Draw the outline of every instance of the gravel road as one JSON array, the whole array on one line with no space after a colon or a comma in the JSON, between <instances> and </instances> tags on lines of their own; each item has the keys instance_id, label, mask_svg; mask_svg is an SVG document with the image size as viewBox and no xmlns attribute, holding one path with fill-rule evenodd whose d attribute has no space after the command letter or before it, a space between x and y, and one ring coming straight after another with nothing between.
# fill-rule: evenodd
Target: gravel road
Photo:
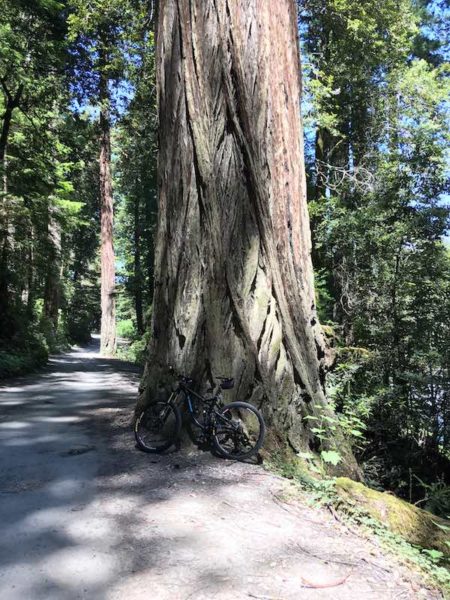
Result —
<instances>
[{"instance_id":1,"label":"gravel road","mask_svg":"<svg viewBox=\"0 0 450 600\"><path fill-rule=\"evenodd\" d=\"M421 584L420 579L384 553L373 543L349 532L324 510L280 501L290 484L270 474L260 466L228 462L188 448L158 458L136 451L129 424L138 385L138 372L129 364L99 357L97 344L52 358L44 372L4 383L0 390L0 600L235 600L256 598L263 600L334 599L376 600L442 597Z\"/></svg>"}]
</instances>

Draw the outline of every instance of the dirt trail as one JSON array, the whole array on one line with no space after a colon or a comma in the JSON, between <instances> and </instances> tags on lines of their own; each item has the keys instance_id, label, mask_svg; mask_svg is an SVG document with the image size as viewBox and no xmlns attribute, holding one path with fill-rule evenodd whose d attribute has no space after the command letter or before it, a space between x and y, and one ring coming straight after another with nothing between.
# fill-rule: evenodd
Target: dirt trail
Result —
<instances>
[{"instance_id":1,"label":"dirt trail","mask_svg":"<svg viewBox=\"0 0 450 600\"><path fill-rule=\"evenodd\" d=\"M259 599L263 600L332 599L394 599L437 598L441 596L422 586L420 580L370 543L346 531L323 510L282 504L276 499L288 483L265 472L261 467L218 460L207 453L183 451L157 458L136 451L129 426L139 375L126 363L99 358L95 345L52 359L45 373L15 380L0 387L0 599L5 600L212 600ZM332 587L310 588L307 582L317 585L339 584Z\"/></svg>"}]
</instances>

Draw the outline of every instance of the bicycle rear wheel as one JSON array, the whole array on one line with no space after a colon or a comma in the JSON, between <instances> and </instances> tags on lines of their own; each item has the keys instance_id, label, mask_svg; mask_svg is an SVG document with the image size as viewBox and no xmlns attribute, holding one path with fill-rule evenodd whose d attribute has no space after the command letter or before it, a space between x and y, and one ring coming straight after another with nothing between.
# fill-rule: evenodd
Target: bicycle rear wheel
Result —
<instances>
[{"instance_id":1,"label":"bicycle rear wheel","mask_svg":"<svg viewBox=\"0 0 450 600\"><path fill-rule=\"evenodd\" d=\"M135 423L134 431L137 444L140 449L149 453L160 453L168 449L176 442L179 437L181 426L181 415L179 409L171 403L159 401L150 405L140 414Z\"/></svg>"},{"instance_id":2,"label":"bicycle rear wheel","mask_svg":"<svg viewBox=\"0 0 450 600\"><path fill-rule=\"evenodd\" d=\"M213 445L222 456L236 460L242 460L250 457L256 454L263 445L265 433L265 426L263 418L260 412L253 405L243 402L233 402L222 408L216 415L216 423L215 432L213 436Z\"/></svg>"}]
</instances>

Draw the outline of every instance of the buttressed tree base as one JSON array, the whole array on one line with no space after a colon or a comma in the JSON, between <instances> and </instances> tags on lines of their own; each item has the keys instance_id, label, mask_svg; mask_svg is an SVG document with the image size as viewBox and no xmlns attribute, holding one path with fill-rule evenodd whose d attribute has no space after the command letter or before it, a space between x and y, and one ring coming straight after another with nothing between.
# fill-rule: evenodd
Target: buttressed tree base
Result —
<instances>
[{"instance_id":1,"label":"buttressed tree base","mask_svg":"<svg viewBox=\"0 0 450 600\"><path fill-rule=\"evenodd\" d=\"M300 103L301 85L297 33L296 3L291 0L279 0L276 4L255 0L164 0L160 2L157 44L157 60L159 103L159 216L156 252L152 337L138 406L138 410L168 382L168 364L195 377L200 382L210 382L215 375L232 375L237 383L227 399L246 400L261 408L270 426L285 439L295 451L316 450L339 445L341 471L357 477L358 471L354 459L336 430L320 442L310 429L308 416L330 414L323 388L328 358L326 344L316 315L309 220L307 211Z\"/></svg>"}]
</instances>

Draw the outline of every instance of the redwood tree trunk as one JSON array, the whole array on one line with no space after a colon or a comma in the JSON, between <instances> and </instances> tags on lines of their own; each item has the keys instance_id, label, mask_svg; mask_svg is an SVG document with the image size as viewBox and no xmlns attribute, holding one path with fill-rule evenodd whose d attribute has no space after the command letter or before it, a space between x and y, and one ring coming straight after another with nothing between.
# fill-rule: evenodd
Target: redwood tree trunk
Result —
<instances>
[{"instance_id":1,"label":"redwood tree trunk","mask_svg":"<svg viewBox=\"0 0 450 600\"><path fill-rule=\"evenodd\" d=\"M109 108L109 98L107 77L102 70L100 85L100 129L101 133L99 162L100 166L100 191L101 213L101 354L107 356L114 354L116 346L115 299L115 260L113 242L113 200L111 170L110 127Z\"/></svg>"},{"instance_id":2,"label":"redwood tree trunk","mask_svg":"<svg viewBox=\"0 0 450 600\"><path fill-rule=\"evenodd\" d=\"M6 141L4 145L0 150L0 168L2 169L1 178L0 209L0 327L5 337L10 329L9 320L10 315L9 270L8 266L9 252L9 221L8 200L7 196L8 192L7 159L6 150L7 146Z\"/></svg>"},{"instance_id":3,"label":"redwood tree trunk","mask_svg":"<svg viewBox=\"0 0 450 600\"><path fill-rule=\"evenodd\" d=\"M299 103L301 89L298 51L296 6L294 0L278 0L277 4L263 0L161 0L159 9L158 44L159 138L159 217L156 247L152 339L137 411L167 382L167 364L207 384L216 375L233 375L236 385L226 398L249 401L262 409L268 423L298 451L333 446L340 434L321 443L308 426L308 416L331 415L323 388L328 353L316 313L304 166L302 132ZM349 471L357 472L353 458L343 443L340 450Z\"/></svg>"},{"instance_id":4,"label":"redwood tree trunk","mask_svg":"<svg viewBox=\"0 0 450 600\"><path fill-rule=\"evenodd\" d=\"M46 318L50 322L54 336L57 333L61 295L61 230L60 225L57 219L56 208L53 206L49 206L48 223L48 263L45 283L43 313Z\"/></svg>"},{"instance_id":5,"label":"redwood tree trunk","mask_svg":"<svg viewBox=\"0 0 450 600\"><path fill-rule=\"evenodd\" d=\"M134 199L134 289L133 287L136 318L136 327L139 334L143 334L144 330L143 311L143 296L142 292L143 284L141 257L141 233L140 210L140 196L138 193Z\"/></svg>"}]
</instances>

